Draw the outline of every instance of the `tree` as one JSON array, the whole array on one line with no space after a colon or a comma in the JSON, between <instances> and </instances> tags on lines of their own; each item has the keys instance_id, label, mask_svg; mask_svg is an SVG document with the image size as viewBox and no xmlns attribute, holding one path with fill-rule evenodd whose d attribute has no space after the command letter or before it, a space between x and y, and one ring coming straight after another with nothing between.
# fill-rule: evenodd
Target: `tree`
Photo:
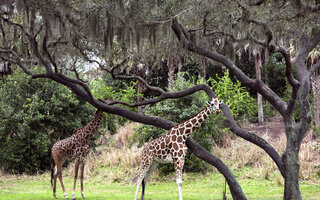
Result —
<instances>
[{"instance_id":1,"label":"tree","mask_svg":"<svg viewBox=\"0 0 320 200\"><path fill-rule=\"evenodd\" d=\"M255 63L256 79L257 81L261 81L261 66L262 68L261 53L259 52L255 52L254 59L255 59ZM259 124L263 124L264 121L263 112L262 98L261 94L257 93L257 97L258 113L258 122Z\"/></svg>"},{"instance_id":2,"label":"tree","mask_svg":"<svg viewBox=\"0 0 320 200\"><path fill-rule=\"evenodd\" d=\"M201 47L191 40L187 31L179 23L177 19L173 19L172 27L183 46L188 50L204 56L223 64L244 84L258 92L277 109L284 119L286 129L287 143L286 150L281 156L267 143L263 143L261 139L242 129L232 123L232 117L228 112L224 105L223 108L226 118L230 125L231 130L237 135L247 140L256 144L266 151L277 165L285 181L284 199L302 199L301 193L299 187L299 167L300 165L298 156L301 143L304 138L312 120L309 101L310 79L310 75L315 69L319 67L320 62L316 63L308 69L305 65L308 54L319 45L320 37L320 24L309 24L306 20L319 19L320 4L315 6L299 1L288 2L284 1L281 5L269 3L262 0L255 3L241 1L237 1L232 5L240 7L240 12L235 12L231 13L227 11L232 22L225 30L221 30L223 27L216 28L215 24L219 19L221 24L225 21L221 13L211 21L212 23L205 24L203 31L207 31L212 27L216 29L203 35L224 34L239 42L249 40L263 47L267 47L270 52L279 52L284 56L286 63L286 76L292 88L292 92L290 100L286 103L265 84L261 80L249 78L236 66L232 60L210 49ZM293 115L293 111L297 101L300 101L301 118L300 124L296 124ZM294 34L284 36L279 28L280 20L285 20L285 32L294 32ZM290 45L294 45L295 53L295 58L293 62L289 52ZM244 26L248 27L243 34L243 29L233 29L233 26ZM293 77L292 70L294 64L298 75L297 79ZM296 22L293 18L300 19L299 28L297 28L297 24L291 24ZM297 41L293 44L289 44L293 38ZM230 5L233 2L225 1L229 4L228 9L230 12ZM260 9L264 9L263 15L259 13ZM224 9L222 4L219 8ZM237 37L239 34L241 38Z\"/></svg>"},{"instance_id":3,"label":"tree","mask_svg":"<svg viewBox=\"0 0 320 200\"><path fill-rule=\"evenodd\" d=\"M232 132L263 149L274 161L285 181L284 199L302 199L300 190L298 177L300 164L298 159L299 149L312 120L309 101L310 74L320 65L318 61L307 70L305 64L308 54L320 43L319 4L314 5L309 1L296 0L290 1L243 0L209 1L180 1L176 0L166 1L96 1L92 2L51 0L40 3L34 0L25 1L21 0L0 2L1 34L0 55L2 59L21 69L33 78L47 78L69 87L72 92L97 108L132 120L166 129L170 129L175 124L162 118L148 116L126 109L157 103L166 99L179 98L203 90L211 98L216 96L205 83L177 92L168 92L161 88L152 86L141 77L120 75L118 71L122 66L126 68L131 60L125 56L136 50L140 51L146 45L159 42L159 38L170 37L170 22L175 35L170 38L177 38L181 47L227 67L234 76L245 85L259 93L273 106L277 109L284 119L286 129L287 143L285 152L281 155L266 141L253 133L241 129L234 120L228 105L222 104L223 113ZM249 42L249 48L260 46L268 49L269 53L278 52L285 58L287 79L292 89L291 99L286 103L262 81L250 78L235 65L233 47ZM94 64L116 79L141 81L146 89L156 94L154 98L145 99L137 103L130 103L122 101L115 101L108 104L103 103L94 98L87 84L83 81L76 78L78 69L66 62L71 57ZM194 154L217 168L225 177L234 199L246 199L241 187L230 170L223 162L206 151L190 137L187 141L188 147ZM293 114L297 101L300 101L301 119L299 125L295 121ZM29 66L36 63L43 68L41 72L32 71ZM72 68L75 76L70 76L66 72ZM295 51L294 59L290 56L292 46ZM295 66L298 77L293 76L292 71Z\"/></svg>"}]
</instances>

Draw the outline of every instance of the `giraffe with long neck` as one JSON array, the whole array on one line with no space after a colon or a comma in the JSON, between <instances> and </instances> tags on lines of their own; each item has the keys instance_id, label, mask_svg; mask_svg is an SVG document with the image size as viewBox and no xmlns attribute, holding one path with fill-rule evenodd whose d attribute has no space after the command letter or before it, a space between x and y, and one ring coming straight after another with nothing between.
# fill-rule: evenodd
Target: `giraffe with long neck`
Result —
<instances>
[{"instance_id":1,"label":"giraffe with long neck","mask_svg":"<svg viewBox=\"0 0 320 200\"><path fill-rule=\"evenodd\" d=\"M65 159L70 159L75 160L75 169L73 190L72 195L72 199L76 199L75 196L76 179L77 181L79 166L80 168L80 175L81 195L83 199L85 198L83 190L83 183L84 169L86 160L86 156L87 156L89 152L89 148L88 141L96 131L103 117L103 111L97 110L92 120L85 126L74 131L74 133L69 137L60 141L56 142L52 148L52 157L55 163L55 167L51 169L51 184L53 184L53 195L56 199L56 180L58 176L65 198L68 199L64 186L62 178L62 171L63 163L67 160Z\"/></svg>"},{"instance_id":2,"label":"giraffe with long neck","mask_svg":"<svg viewBox=\"0 0 320 200\"><path fill-rule=\"evenodd\" d=\"M139 190L140 185L142 184L142 189L141 200L143 200L144 196L144 191L147 180L150 176L159 163L171 163L173 162L176 174L176 181L178 189L179 200L182 200L182 192L181 188L182 184L182 172L187 151L186 141L194 129L198 127L208 116L213 110L217 113L221 112L220 111L219 106L222 102L222 101L219 102L218 98L212 98L212 102L206 101L209 105L202 110L191 118L173 127L164 135L154 140L149 143L143 148L139 171L137 182L137 187L135 195L135 200L136 200Z\"/></svg>"}]
</instances>

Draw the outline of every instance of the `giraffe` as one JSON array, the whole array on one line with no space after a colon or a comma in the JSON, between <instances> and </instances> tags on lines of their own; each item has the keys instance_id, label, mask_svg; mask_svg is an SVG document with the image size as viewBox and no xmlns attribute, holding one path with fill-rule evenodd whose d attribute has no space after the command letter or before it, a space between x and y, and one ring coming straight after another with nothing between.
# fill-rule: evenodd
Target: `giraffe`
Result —
<instances>
[{"instance_id":1,"label":"giraffe","mask_svg":"<svg viewBox=\"0 0 320 200\"><path fill-rule=\"evenodd\" d=\"M83 188L83 180L84 170L86 159L87 154L88 156L89 150L88 141L97 129L102 119L103 115L103 110L97 110L92 120L85 126L74 131L71 137L64 139L59 141L54 144L52 148L52 157L55 164L55 167L51 169L51 185L53 185L53 196L57 199L56 192L56 180L58 176L65 198L68 199L67 192L66 194L62 178L62 170L63 164L67 159L71 159L75 160L75 169L73 190L72 195L72 200L76 199L75 196L76 179L77 181L79 166L80 168L80 175L81 195L84 200L85 198Z\"/></svg>"},{"instance_id":2,"label":"giraffe","mask_svg":"<svg viewBox=\"0 0 320 200\"><path fill-rule=\"evenodd\" d=\"M203 109L197 114L182 123L177 125L172 128L164 135L152 141L145 145L143 149L142 154L137 182L137 186L135 196L135 200L136 200L139 190L140 185L142 184L142 189L141 200L143 200L144 196L144 191L147 180L150 176L159 163L171 163L173 162L176 174L176 182L178 189L179 200L182 200L182 192L181 188L182 184L182 171L184 163L186 152L187 154L187 147L185 143L187 139L194 129L198 127L207 117L214 110L217 114L220 112L219 105L223 102L218 100L218 98L212 98L211 102L207 101L208 106Z\"/></svg>"}]
</instances>

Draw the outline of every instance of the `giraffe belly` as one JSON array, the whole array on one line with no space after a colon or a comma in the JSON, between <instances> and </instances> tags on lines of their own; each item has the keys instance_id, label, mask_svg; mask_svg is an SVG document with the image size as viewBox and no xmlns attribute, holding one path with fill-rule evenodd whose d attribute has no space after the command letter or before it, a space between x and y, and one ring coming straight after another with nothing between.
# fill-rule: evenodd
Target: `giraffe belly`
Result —
<instances>
[{"instance_id":1,"label":"giraffe belly","mask_svg":"<svg viewBox=\"0 0 320 200\"><path fill-rule=\"evenodd\" d=\"M154 159L156 161L163 164L168 163L172 163L173 161L171 154L168 154L164 156L159 155L161 156L155 156Z\"/></svg>"}]
</instances>

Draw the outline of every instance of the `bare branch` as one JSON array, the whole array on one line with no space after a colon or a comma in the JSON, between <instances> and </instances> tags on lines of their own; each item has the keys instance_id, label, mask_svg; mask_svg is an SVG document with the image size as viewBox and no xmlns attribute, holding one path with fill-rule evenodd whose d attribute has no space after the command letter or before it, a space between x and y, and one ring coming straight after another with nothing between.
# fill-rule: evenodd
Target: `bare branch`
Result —
<instances>
[{"instance_id":1,"label":"bare branch","mask_svg":"<svg viewBox=\"0 0 320 200\"><path fill-rule=\"evenodd\" d=\"M136 107L146 105L153 104L157 103L166 99L172 99L179 98L192 94L201 90L205 91L211 100L212 97L216 97L216 96L213 92L210 87L204 84L200 84L193 87L177 92L164 92L158 97L154 99L151 99L145 100L141 102L133 104L125 103L127 102L116 101L109 103L112 105L116 104L120 104L125 105L131 107Z\"/></svg>"},{"instance_id":2,"label":"bare branch","mask_svg":"<svg viewBox=\"0 0 320 200\"><path fill-rule=\"evenodd\" d=\"M304 4L301 0L294 0L295 3L300 10L301 8L307 11L314 12L318 12L320 9L320 4L314 5L316 6L308 4Z\"/></svg>"},{"instance_id":3,"label":"bare branch","mask_svg":"<svg viewBox=\"0 0 320 200\"><path fill-rule=\"evenodd\" d=\"M247 4L250 6L259 6L263 4L266 0L259 0L256 2Z\"/></svg>"},{"instance_id":4,"label":"bare branch","mask_svg":"<svg viewBox=\"0 0 320 200\"><path fill-rule=\"evenodd\" d=\"M320 67L320 60L318 60L315 64L311 66L309 71L310 73L311 74Z\"/></svg>"},{"instance_id":5,"label":"bare branch","mask_svg":"<svg viewBox=\"0 0 320 200\"><path fill-rule=\"evenodd\" d=\"M235 133L238 136L242 138L255 144L260 147L271 157L278 167L279 170L283 177L285 177L284 172L284 168L283 163L279 154L278 153L269 143L259 136L251 132L246 131L240 128L235 122L232 115L229 107L225 104L221 104L221 108L224 113L227 122L229 126L231 131Z\"/></svg>"},{"instance_id":6,"label":"bare branch","mask_svg":"<svg viewBox=\"0 0 320 200\"><path fill-rule=\"evenodd\" d=\"M133 79L141 81L148 89L159 93L161 94L166 92L165 91L158 87L154 87L149 85L144 79L138 76L128 76L114 75L114 78L117 79L125 79L130 80L130 79L132 80Z\"/></svg>"},{"instance_id":7,"label":"bare branch","mask_svg":"<svg viewBox=\"0 0 320 200\"><path fill-rule=\"evenodd\" d=\"M209 32L205 31L203 32L203 36L211 36L217 34L224 35L229 37L232 38L233 41L238 41L236 42L244 41L248 39L248 35L244 36L245 37L239 38L235 37L233 34L225 32L226 31L216 30L214 31L207 31Z\"/></svg>"}]
</instances>

